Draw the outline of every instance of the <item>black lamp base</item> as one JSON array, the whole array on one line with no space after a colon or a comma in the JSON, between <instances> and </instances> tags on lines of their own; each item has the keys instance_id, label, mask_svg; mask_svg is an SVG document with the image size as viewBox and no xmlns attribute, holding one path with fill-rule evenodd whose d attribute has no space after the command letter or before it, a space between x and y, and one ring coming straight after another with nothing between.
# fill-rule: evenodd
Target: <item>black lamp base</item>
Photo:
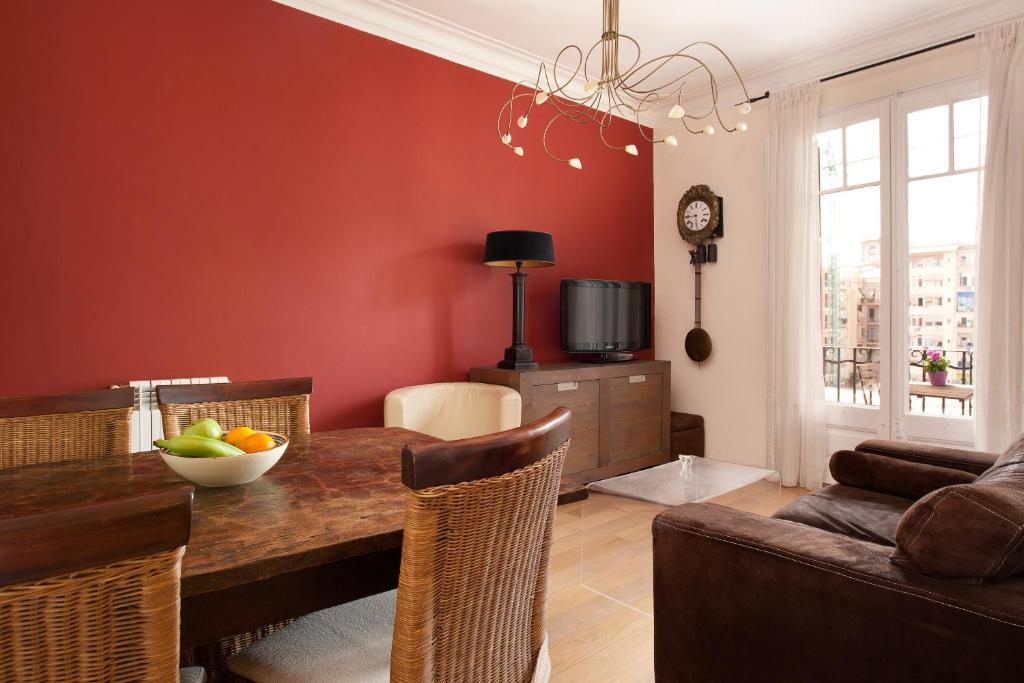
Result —
<instances>
[{"instance_id":1,"label":"black lamp base","mask_svg":"<svg viewBox=\"0 0 1024 683\"><path fill-rule=\"evenodd\" d=\"M505 358L497 363L497 367L502 369L523 370L531 370L540 368L538 363L534 361L531 347L524 344L515 344L505 349Z\"/></svg>"}]
</instances>

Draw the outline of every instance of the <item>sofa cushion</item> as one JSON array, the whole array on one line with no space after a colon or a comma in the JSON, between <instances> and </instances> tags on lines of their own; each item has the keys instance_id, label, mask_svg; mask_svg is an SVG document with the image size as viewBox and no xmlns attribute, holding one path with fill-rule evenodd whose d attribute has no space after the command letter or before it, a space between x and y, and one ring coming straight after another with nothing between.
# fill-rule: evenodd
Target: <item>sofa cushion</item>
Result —
<instances>
[{"instance_id":1,"label":"sofa cushion","mask_svg":"<svg viewBox=\"0 0 1024 683\"><path fill-rule=\"evenodd\" d=\"M1003 467L1024 463L1024 433L998 457L991 467L978 477L982 479L997 477L1003 472Z\"/></svg>"},{"instance_id":2,"label":"sofa cushion","mask_svg":"<svg viewBox=\"0 0 1024 683\"><path fill-rule=\"evenodd\" d=\"M896 529L902 515L912 504L911 500L870 490L840 485L833 485L805 494L775 513L773 517L796 522L846 536L884 545L896 545Z\"/></svg>"},{"instance_id":3,"label":"sofa cushion","mask_svg":"<svg viewBox=\"0 0 1024 683\"><path fill-rule=\"evenodd\" d=\"M923 497L908 510L897 529L897 546L892 557L893 561L934 577L973 583L999 580L1024 573L1024 436L1022 436L985 472L973 483L945 487Z\"/></svg>"},{"instance_id":4,"label":"sofa cushion","mask_svg":"<svg viewBox=\"0 0 1024 683\"><path fill-rule=\"evenodd\" d=\"M840 450L832 455L829 466L833 478L840 484L916 500L929 493L945 486L975 482L977 476L965 471L904 460L867 452Z\"/></svg>"}]
</instances>

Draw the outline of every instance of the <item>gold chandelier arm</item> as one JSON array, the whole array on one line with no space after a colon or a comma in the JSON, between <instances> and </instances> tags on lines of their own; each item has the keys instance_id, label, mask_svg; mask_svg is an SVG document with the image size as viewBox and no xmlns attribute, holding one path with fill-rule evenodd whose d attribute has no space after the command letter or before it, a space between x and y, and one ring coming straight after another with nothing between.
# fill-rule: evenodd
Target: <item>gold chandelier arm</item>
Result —
<instances>
[{"instance_id":1,"label":"gold chandelier arm","mask_svg":"<svg viewBox=\"0 0 1024 683\"><path fill-rule=\"evenodd\" d=\"M599 46L603 47L604 43L604 40L598 40L589 48L583 61L583 73L585 81L590 82L594 80L590 75L589 66L592 55Z\"/></svg>"},{"instance_id":2,"label":"gold chandelier arm","mask_svg":"<svg viewBox=\"0 0 1024 683\"><path fill-rule=\"evenodd\" d=\"M570 100L567 101L553 98L549 101L558 114L570 119L587 118L596 121L596 115L602 93L600 89L587 96L586 100L582 101Z\"/></svg>"},{"instance_id":3,"label":"gold chandelier arm","mask_svg":"<svg viewBox=\"0 0 1024 683\"><path fill-rule=\"evenodd\" d=\"M637 81L630 83L623 82L623 89L631 92L644 93L660 91L680 80L684 79L692 74L702 71L706 72L710 78L714 75L708 64L696 56L688 54L676 53L675 54L658 57L652 59L639 66L624 77L624 81L632 77L637 77ZM659 70L671 63L677 59L683 59L693 61L697 65L674 80L651 87L646 90L642 90L637 87L653 78ZM657 62L662 62L645 74L644 69Z\"/></svg>"},{"instance_id":4,"label":"gold chandelier arm","mask_svg":"<svg viewBox=\"0 0 1024 683\"><path fill-rule=\"evenodd\" d=\"M628 87L634 87L649 78L677 57L687 58L697 62L710 74L712 71L704 61L686 52L692 48L703 45L709 47L717 52L726 60L741 86L745 97L749 100L746 85L732 61L720 47L707 41L696 41L687 45L673 53L653 58L645 62L635 69L631 70L630 75L641 71L648 66L656 62L661 62L658 66L645 75L639 82Z\"/></svg>"},{"instance_id":5,"label":"gold chandelier arm","mask_svg":"<svg viewBox=\"0 0 1024 683\"><path fill-rule=\"evenodd\" d=\"M580 125L596 124L602 144L613 150L623 150L634 156L639 152L634 144L615 145L605 137L615 118L633 119L643 139L652 144L665 143L675 146L679 143L672 133L659 140L641 122L641 114L657 109L663 103L676 102L668 116L680 119L684 129L691 134L713 134L716 127L709 125L695 131L690 122L713 118L724 132L747 131L747 124L741 121L731 128L721 116L719 79L703 56L706 48L723 57L740 85L745 98L740 114L748 113L750 98L746 85L730 57L716 44L706 41L695 41L673 53L643 60L641 47L637 40L619 32L619 0L602 0L602 37L585 51L577 45L568 45L558 52L553 63L542 62L532 83L524 80L514 84L510 95L498 112L496 127L500 141L522 157L524 148L511 145L513 122L524 129L534 108L549 102L555 113L543 128L542 143L545 153L552 159L582 170L582 162L578 157L565 158L551 151L548 136L555 122L561 119ZM682 108L684 90L694 74L707 74L710 90L710 108L705 112L691 113ZM636 52L631 64L623 71L619 62L622 45L629 43ZM600 46L600 77L591 78L592 62ZM569 90L581 75L585 80L584 92L581 96ZM663 72L665 67L681 63L683 67L681 76ZM517 100L528 98L522 114L516 117ZM567 66L571 56L575 56L575 65Z\"/></svg>"},{"instance_id":6,"label":"gold chandelier arm","mask_svg":"<svg viewBox=\"0 0 1024 683\"><path fill-rule=\"evenodd\" d=\"M583 69L585 74L585 64L581 48L575 45L570 45L561 49L557 55L553 64L553 73L552 77L554 81L555 87L551 87L551 81L545 68L544 72L545 82L548 92L553 94L556 93L568 99L577 99L570 94L567 89ZM578 60L572 74L564 84L559 81L560 63L564 54L570 51L575 51L578 56Z\"/></svg>"},{"instance_id":7,"label":"gold chandelier arm","mask_svg":"<svg viewBox=\"0 0 1024 683\"><path fill-rule=\"evenodd\" d=\"M570 159L557 156L550 149L548 145L548 136L549 130L554 123L559 120L566 118L559 115L555 115L549 120L544 129L542 137L542 145L546 154L553 160L565 163L569 163ZM586 125L587 121L580 121L572 119L567 119L574 123L578 123L582 125Z\"/></svg>"},{"instance_id":8,"label":"gold chandelier arm","mask_svg":"<svg viewBox=\"0 0 1024 683\"><path fill-rule=\"evenodd\" d=\"M680 86L669 92L663 94L662 99L670 99L679 93L685 84L685 80L691 75L702 70L703 66L697 65L676 78L661 85L661 86L648 89L640 89L636 87L646 81L648 77L642 79L631 85L627 84L623 84L623 90L628 93L633 94L642 94L657 93L678 83ZM625 77L633 75L632 72Z\"/></svg>"},{"instance_id":9,"label":"gold chandelier arm","mask_svg":"<svg viewBox=\"0 0 1024 683\"><path fill-rule=\"evenodd\" d=\"M750 98L745 82L739 72L734 63L725 51L716 44L706 41L696 41L692 46L701 45L705 45L716 51L726 60L739 83L744 94L744 101L749 102Z\"/></svg>"},{"instance_id":10,"label":"gold chandelier arm","mask_svg":"<svg viewBox=\"0 0 1024 683\"><path fill-rule=\"evenodd\" d=\"M702 134L704 130L700 129L696 130L691 129L688 123L684 117L681 121L683 126L689 133L694 134Z\"/></svg>"},{"instance_id":11,"label":"gold chandelier arm","mask_svg":"<svg viewBox=\"0 0 1024 683\"><path fill-rule=\"evenodd\" d=\"M511 131L514 102L516 99L524 97L531 97L530 93L519 93L514 95L507 100L499 111L497 119L497 131L498 137L502 144L510 148L515 148L510 143L505 140L505 135L510 135ZM507 125L502 131L502 119L507 109L508 112Z\"/></svg>"},{"instance_id":12,"label":"gold chandelier arm","mask_svg":"<svg viewBox=\"0 0 1024 683\"><path fill-rule=\"evenodd\" d=\"M642 52L639 43L629 35L616 33L616 51L618 51L618 40L623 39L632 44L636 52L636 56L632 64L625 71L627 74L633 70L640 61ZM614 68L614 73L610 76L609 81L614 82L617 86L621 84L623 76L618 61L618 52L616 52Z\"/></svg>"}]
</instances>

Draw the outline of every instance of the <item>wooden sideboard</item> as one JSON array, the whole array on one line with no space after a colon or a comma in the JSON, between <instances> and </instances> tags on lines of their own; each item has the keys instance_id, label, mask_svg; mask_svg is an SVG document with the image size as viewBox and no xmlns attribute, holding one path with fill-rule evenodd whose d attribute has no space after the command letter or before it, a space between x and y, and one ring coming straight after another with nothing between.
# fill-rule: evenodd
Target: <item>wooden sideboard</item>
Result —
<instances>
[{"instance_id":1,"label":"wooden sideboard","mask_svg":"<svg viewBox=\"0 0 1024 683\"><path fill-rule=\"evenodd\" d=\"M536 370L510 370L493 367L473 368L470 375L471 381L504 385L515 389L522 395L522 423L526 423L543 417L560 405L572 410L572 445L565 463L562 489L579 487L587 483L667 462L670 458L670 363L666 361L635 360L626 362L601 364L570 362L543 364Z\"/></svg>"}]
</instances>

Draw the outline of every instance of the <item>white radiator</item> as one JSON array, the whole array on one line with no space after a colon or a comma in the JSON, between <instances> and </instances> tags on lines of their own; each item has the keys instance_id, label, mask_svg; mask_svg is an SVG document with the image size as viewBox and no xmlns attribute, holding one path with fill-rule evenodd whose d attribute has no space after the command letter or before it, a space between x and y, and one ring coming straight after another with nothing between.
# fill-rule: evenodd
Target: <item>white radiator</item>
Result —
<instances>
[{"instance_id":1,"label":"white radiator","mask_svg":"<svg viewBox=\"0 0 1024 683\"><path fill-rule=\"evenodd\" d=\"M135 408L132 415L131 437L132 451L134 453L153 450L153 440L163 438L163 432L160 412L158 408L157 397L155 388L160 385L165 385L225 383L229 382L228 377L211 377L207 378L196 378L145 380L130 381L128 385L135 389Z\"/></svg>"}]
</instances>

